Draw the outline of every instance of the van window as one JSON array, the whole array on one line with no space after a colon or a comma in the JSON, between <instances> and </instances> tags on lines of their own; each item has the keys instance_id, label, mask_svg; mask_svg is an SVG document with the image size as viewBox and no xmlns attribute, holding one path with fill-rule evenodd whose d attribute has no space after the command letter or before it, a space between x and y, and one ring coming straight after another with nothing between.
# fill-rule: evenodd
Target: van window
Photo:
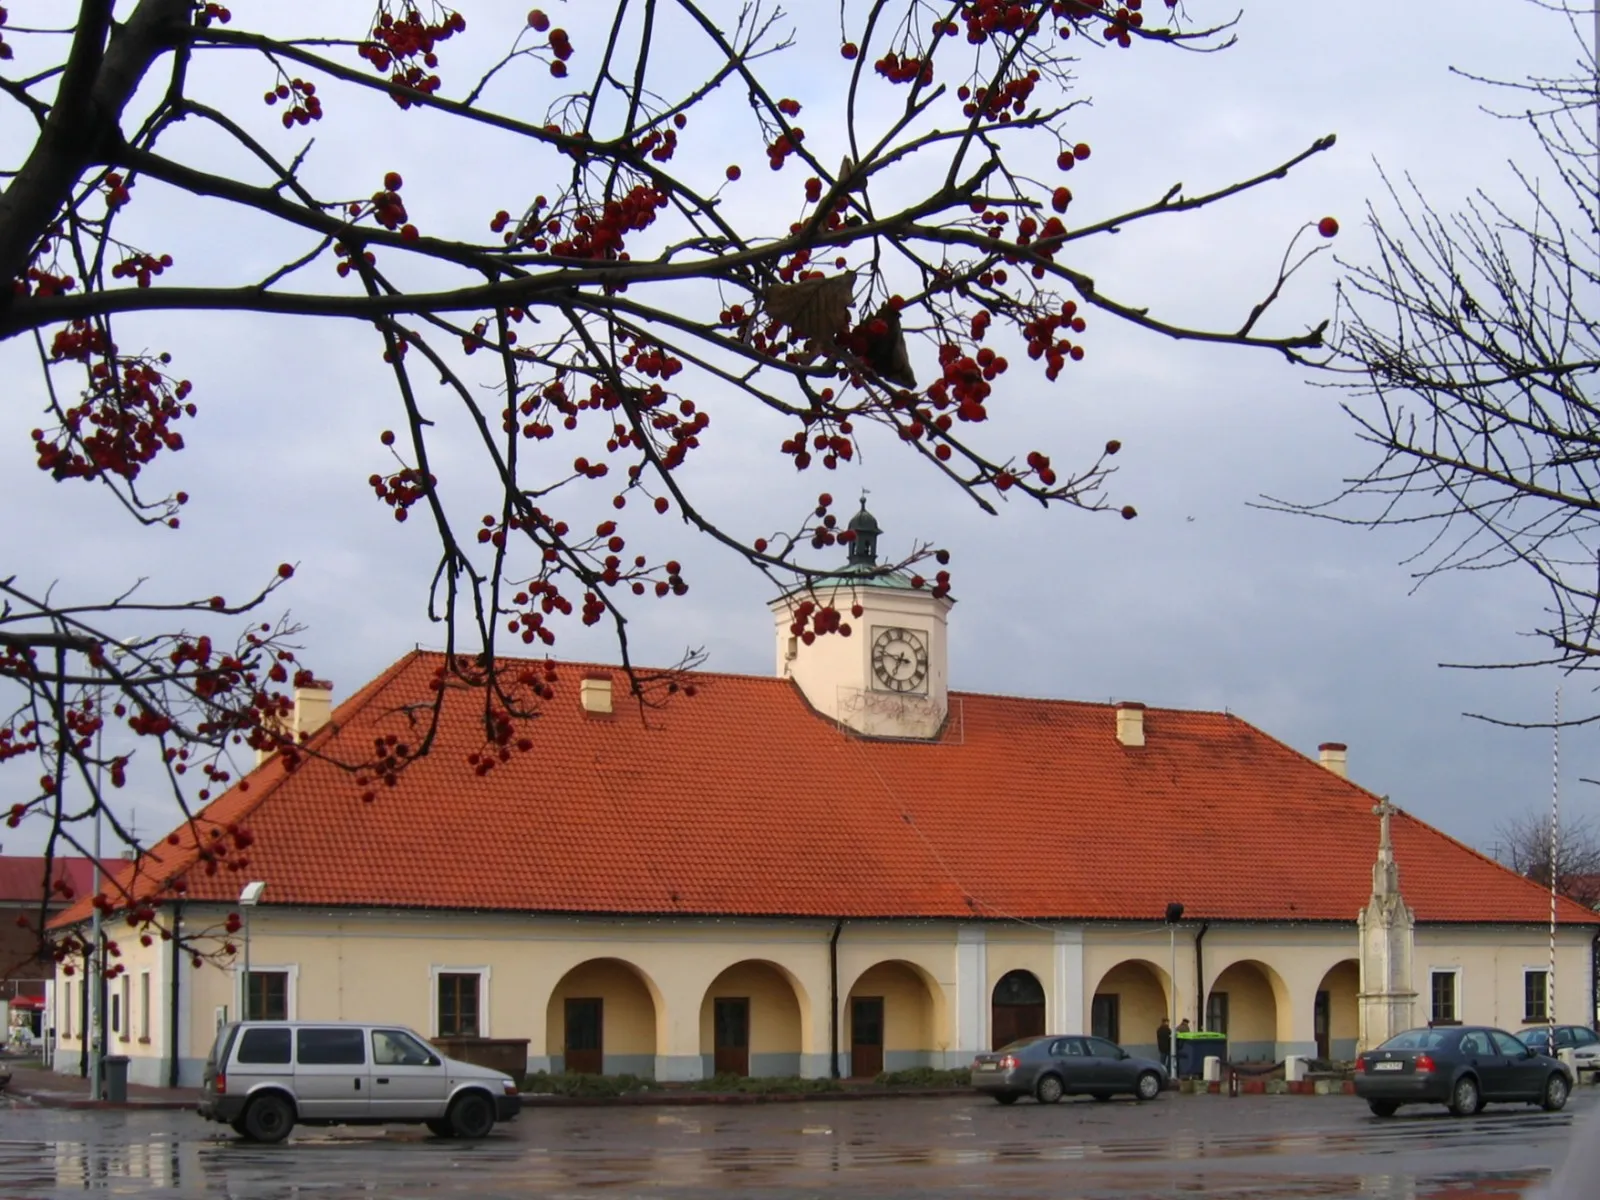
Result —
<instances>
[{"instance_id":1,"label":"van window","mask_svg":"<svg viewBox=\"0 0 1600 1200\"><path fill-rule=\"evenodd\" d=\"M238 1027L229 1023L219 1027L205 1063L207 1069L214 1069L219 1062L226 1063L228 1056L228 1051Z\"/></svg>"},{"instance_id":2,"label":"van window","mask_svg":"<svg viewBox=\"0 0 1600 1200\"><path fill-rule=\"evenodd\" d=\"M241 1064L288 1064L291 1060L291 1031L286 1028L253 1028L245 1030L240 1038L236 1061Z\"/></svg>"},{"instance_id":3,"label":"van window","mask_svg":"<svg viewBox=\"0 0 1600 1200\"><path fill-rule=\"evenodd\" d=\"M364 1036L360 1028L302 1028L297 1031L297 1062L302 1065L360 1065L365 1063Z\"/></svg>"},{"instance_id":4,"label":"van window","mask_svg":"<svg viewBox=\"0 0 1600 1200\"><path fill-rule=\"evenodd\" d=\"M410 1034L401 1030L374 1030L372 1034L373 1050L373 1064L382 1066L393 1065L424 1066L433 1064L436 1060L431 1050Z\"/></svg>"}]
</instances>

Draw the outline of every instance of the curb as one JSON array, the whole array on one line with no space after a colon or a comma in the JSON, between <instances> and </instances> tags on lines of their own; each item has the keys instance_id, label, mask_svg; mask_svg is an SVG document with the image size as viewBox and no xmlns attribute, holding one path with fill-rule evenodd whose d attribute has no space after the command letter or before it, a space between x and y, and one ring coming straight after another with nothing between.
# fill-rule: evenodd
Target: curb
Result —
<instances>
[{"instance_id":1,"label":"curb","mask_svg":"<svg viewBox=\"0 0 1600 1200\"><path fill-rule=\"evenodd\" d=\"M706 1092L669 1090L626 1093L614 1096L568 1096L546 1093L522 1093L523 1109L541 1108L620 1106L687 1106L848 1101L908 1098L950 1098L977 1094L972 1088L928 1088L924 1089L853 1089L833 1091L757 1093L729 1092Z\"/></svg>"},{"instance_id":2,"label":"curb","mask_svg":"<svg viewBox=\"0 0 1600 1200\"><path fill-rule=\"evenodd\" d=\"M42 1108L71 1110L156 1111L195 1111L198 1106L198 1100L158 1098L118 1102L40 1091L7 1089L0 1092L0 1100L11 1100Z\"/></svg>"}]
</instances>

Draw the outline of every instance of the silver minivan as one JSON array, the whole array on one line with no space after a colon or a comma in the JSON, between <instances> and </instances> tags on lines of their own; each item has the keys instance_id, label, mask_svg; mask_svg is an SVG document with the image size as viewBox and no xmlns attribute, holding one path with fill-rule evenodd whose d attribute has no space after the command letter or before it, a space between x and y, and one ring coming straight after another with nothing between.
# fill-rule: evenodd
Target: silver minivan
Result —
<instances>
[{"instance_id":1,"label":"silver minivan","mask_svg":"<svg viewBox=\"0 0 1600 1200\"><path fill-rule=\"evenodd\" d=\"M402 1026L348 1022L250 1022L221 1025L205 1065L200 1114L258 1142L280 1142L297 1123L315 1125L421 1122L439 1137L483 1138L498 1121L513 1120L522 1105L516 1082L505 1073L440 1056L419 1034Z\"/></svg>"}]
</instances>

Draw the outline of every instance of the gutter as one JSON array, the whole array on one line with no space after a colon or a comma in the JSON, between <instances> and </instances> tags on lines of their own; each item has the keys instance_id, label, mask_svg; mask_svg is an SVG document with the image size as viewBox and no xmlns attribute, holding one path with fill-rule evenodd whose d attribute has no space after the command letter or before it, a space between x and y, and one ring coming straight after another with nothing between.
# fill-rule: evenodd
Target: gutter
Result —
<instances>
[{"instance_id":1,"label":"gutter","mask_svg":"<svg viewBox=\"0 0 1600 1200\"><path fill-rule=\"evenodd\" d=\"M181 975L181 903L173 906L171 952L171 981L169 1015L169 1046L168 1087L175 1088L179 1086L180 1045L180 1019L179 990Z\"/></svg>"},{"instance_id":2,"label":"gutter","mask_svg":"<svg viewBox=\"0 0 1600 1200\"><path fill-rule=\"evenodd\" d=\"M1596 930L1591 943L1591 985L1590 1026L1600 1025L1600 930Z\"/></svg>"},{"instance_id":3,"label":"gutter","mask_svg":"<svg viewBox=\"0 0 1600 1200\"><path fill-rule=\"evenodd\" d=\"M1196 1009L1195 1028L1203 1030L1206 1026L1206 991L1203 966L1203 940L1210 927L1210 921L1203 921L1196 934L1194 944L1197 1005Z\"/></svg>"},{"instance_id":4,"label":"gutter","mask_svg":"<svg viewBox=\"0 0 1600 1200\"><path fill-rule=\"evenodd\" d=\"M842 917L836 920L829 942L830 976L830 1078L840 1079L839 1056L840 1033L839 1024L839 987L838 964L838 943L844 921Z\"/></svg>"}]
</instances>

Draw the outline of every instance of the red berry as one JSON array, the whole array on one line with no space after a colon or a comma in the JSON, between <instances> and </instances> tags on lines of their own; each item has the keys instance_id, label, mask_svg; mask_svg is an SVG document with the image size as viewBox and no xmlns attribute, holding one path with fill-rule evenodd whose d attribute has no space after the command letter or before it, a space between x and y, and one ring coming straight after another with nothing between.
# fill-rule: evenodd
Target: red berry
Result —
<instances>
[{"instance_id":1,"label":"red berry","mask_svg":"<svg viewBox=\"0 0 1600 1200\"><path fill-rule=\"evenodd\" d=\"M403 185L403 181L402 177L399 173L391 171L386 174L384 180L384 185L387 190L392 191L399 191Z\"/></svg>"},{"instance_id":2,"label":"red berry","mask_svg":"<svg viewBox=\"0 0 1600 1200\"><path fill-rule=\"evenodd\" d=\"M286 579L291 578L294 573L294 566L283 562L278 568L278 574L281 578Z\"/></svg>"},{"instance_id":3,"label":"red berry","mask_svg":"<svg viewBox=\"0 0 1600 1200\"><path fill-rule=\"evenodd\" d=\"M853 42L847 42L841 46L841 53L842 57L848 60L853 60L858 57L859 51L858 46Z\"/></svg>"},{"instance_id":4,"label":"red berry","mask_svg":"<svg viewBox=\"0 0 1600 1200\"><path fill-rule=\"evenodd\" d=\"M529 12L527 17L528 25L536 31L543 32L549 28L549 18L541 9L534 9Z\"/></svg>"},{"instance_id":5,"label":"red berry","mask_svg":"<svg viewBox=\"0 0 1600 1200\"><path fill-rule=\"evenodd\" d=\"M395 434L389 430L385 430L380 436L381 443L386 446L392 446L395 441Z\"/></svg>"},{"instance_id":6,"label":"red berry","mask_svg":"<svg viewBox=\"0 0 1600 1200\"><path fill-rule=\"evenodd\" d=\"M725 173L728 180L732 181L736 181L740 178L741 170L737 164L728 166Z\"/></svg>"},{"instance_id":7,"label":"red berry","mask_svg":"<svg viewBox=\"0 0 1600 1200\"><path fill-rule=\"evenodd\" d=\"M1318 221L1318 231L1324 238L1332 238L1339 232L1339 225L1336 219L1331 216L1327 216Z\"/></svg>"}]
</instances>

